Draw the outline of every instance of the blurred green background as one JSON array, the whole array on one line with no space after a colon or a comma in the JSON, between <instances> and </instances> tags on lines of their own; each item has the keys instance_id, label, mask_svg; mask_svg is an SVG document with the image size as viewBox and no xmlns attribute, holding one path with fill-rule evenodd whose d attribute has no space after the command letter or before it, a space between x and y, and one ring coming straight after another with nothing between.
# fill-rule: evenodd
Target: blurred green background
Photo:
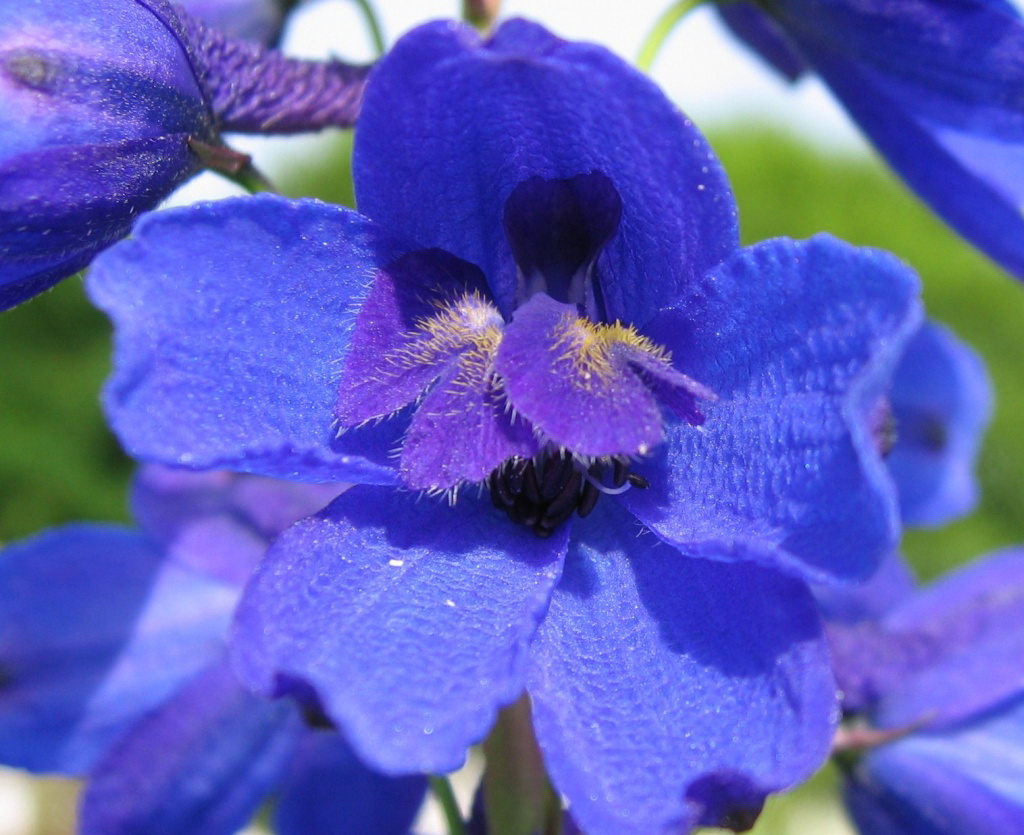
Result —
<instances>
[{"instance_id":1,"label":"blurred green background","mask_svg":"<svg viewBox=\"0 0 1024 835\"><path fill-rule=\"evenodd\" d=\"M983 503L972 516L941 530L908 532L904 549L923 578L930 578L970 558L1000 546L1024 542L1024 373L1024 289L951 233L923 207L873 158L832 155L764 128L745 126L716 131L710 137L730 173L740 207L744 242L782 235L805 237L824 230L857 244L878 246L895 252L922 273L929 315L950 325L986 358L996 389L996 412L979 464ZM85 299L81 279L76 278L0 318L0 542L21 538L50 525L79 520L127 520L126 489L132 466L104 425L98 394L109 367L110 334L107 322ZM835 775L828 771L793 797L773 799L755 831L759 835L843 832L842 818L829 794ZM302 154L278 183L285 193L315 195L338 203L352 201L348 166L349 136L340 135L326 154ZM62 822L46 830L53 833L66 831Z\"/></svg>"}]
</instances>

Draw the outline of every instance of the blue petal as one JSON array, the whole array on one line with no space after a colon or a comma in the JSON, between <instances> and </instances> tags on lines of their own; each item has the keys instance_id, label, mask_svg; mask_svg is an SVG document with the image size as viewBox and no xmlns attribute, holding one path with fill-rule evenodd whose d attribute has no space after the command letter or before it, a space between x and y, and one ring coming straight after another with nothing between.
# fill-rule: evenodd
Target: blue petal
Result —
<instances>
[{"instance_id":1,"label":"blue petal","mask_svg":"<svg viewBox=\"0 0 1024 835\"><path fill-rule=\"evenodd\" d=\"M639 530L627 514L610 501L577 527L563 576L535 642L528 681L538 738L554 783L569 800L573 816L589 835L641 835L686 831L696 825L751 825L766 795L807 778L827 758L836 719L835 689L814 603L805 586L771 570L748 564L728 564L689 557Z\"/></svg>"},{"instance_id":2,"label":"blue petal","mask_svg":"<svg viewBox=\"0 0 1024 835\"><path fill-rule=\"evenodd\" d=\"M847 623L879 619L911 594L917 585L911 568L899 552L894 551L884 558L876 571L866 581L852 585L817 585L813 589L820 610L825 618L832 621Z\"/></svg>"},{"instance_id":3,"label":"blue petal","mask_svg":"<svg viewBox=\"0 0 1024 835\"><path fill-rule=\"evenodd\" d=\"M593 283L593 272L600 253L617 232L621 220L622 201L612 182L598 170L566 179L548 179L533 177L519 183L506 200L503 222L507 238L517 265L520 281L518 296L522 303L535 293L543 291L559 302L584 305L589 318L597 320L602 314Z\"/></svg>"},{"instance_id":4,"label":"blue petal","mask_svg":"<svg viewBox=\"0 0 1024 835\"><path fill-rule=\"evenodd\" d=\"M1024 276L1024 220L1019 209L1024 201L1024 117L1020 91L1024 76L1024 22L1008 3L965 0L938 3L915 0L891 4L818 3L803 0L778 6L780 18L804 54L898 173L957 231L1019 277Z\"/></svg>"},{"instance_id":5,"label":"blue petal","mask_svg":"<svg viewBox=\"0 0 1024 835\"><path fill-rule=\"evenodd\" d=\"M202 573L241 587L249 578L274 537L293 523L325 507L343 488L339 485L301 484L221 471L194 472L151 465L141 469L134 481L131 500L133 514L147 536L158 543L169 557Z\"/></svg>"},{"instance_id":6,"label":"blue petal","mask_svg":"<svg viewBox=\"0 0 1024 835\"><path fill-rule=\"evenodd\" d=\"M90 767L131 723L168 697L184 681L219 652L239 590L163 562L162 555L137 533L98 526L79 526L57 530L6 548L0 555L0 757L5 763L39 771L78 773Z\"/></svg>"},{"instance_id":7,"label":"blue petal","mask_svg":"<svg viewBox=\"0 0 1024 835\"><path fill-rule=\"evenodd\" d=\"M384 488L356 487L342 495L326 511L289 529L272 548L239 605L235 634L236 666L249 684L266 692L315 691L321 709L341 727L363 761L385 773L448 772L461 766L468 746L483 738L499 708L515 700L523 690L526 652L559 575L565 544L564 533L543 541L524 528L511 524L481 500L462 496L454 508Z\"/></svg>"},{"instance_id":8,"label":"blue petal","mask_svg":"<svg viewBox=\"0 0 1024 835\"><path fill-rule=\"evenodd\" d=\"M974 470L982 433L990 420L992 408L991 385L980 357L946 329L927 322L910 342L894 374L890 400L896 424L897 441L887 461L898 489L902 516L906 524L936 526L969 512L977 502L978 490Z\"/></svg>"},{"instance_id":9,"label":"blue petal","mask_svg":"<svg viewBox=\"0 0 1024 835\"><path fill-rule=\"evenodd\" d=\"M895 684L889 687L878 709L876 720L882 727L899 728L927 720L929 727L955 722L1024 692L1024 669L1019 660L1024 657L1024 550L1014 549L996 553L953 573L913 597L891 613L882 623L897 641L923 644L925 648Z\"/></svg>"},{"instance_id":10,"label":"blue petal","mask_svg":"<svg viewBox=\"0 0 1024 835\"><path fill-rule=\"evenodd\" d=\"M488 279L499 307L507 319L517 301L518 269L503 225L507 200L516 186L530 178L565 179L598 171L610 180L622 201L621 225L596 262L607 318L642 324L681 287L729 254L737 245L735 205L723 171L704 139L649 80L601 47L563 42L535 24L515 19L503 25L490 40L482 43L470 29L448 23L427 24L400 40L376 70L366 93L355 150L354 173L360 211L426 247L438 247L481 267Z\"/></svg>"},{"instance_id":11,"label":"blue petal","mask_svg":"<svg viewBox=\"0 0 1024 835\"><path fill-rule=\"evenodd\" d=\"M110 315L116 326L115 371L106 388L106 407L113 427L130 453L142 459L197 468L228 468L295 480L393 482L396 474L388 457L398 430L388 427L366 428L335 438L334 409L338 394L338 374L349 343L353 321L352 307L365 294L366 277L401 254L397 244L355 212L311 201L288 201L270 195L217 202L148 216L137 225L132 238L106 252L95 263L87 283L93 300Z\"/></svg>"},{"instance_id":12,"label":"blue petal","mask_svg":"<svg viewBox=\"0 0 1024 835\"><path fill-rule=\"evenodd\" d=\"M785 0L771 4L775 15L804 51L838 65L856 66L865 78L885 88L908 110L951 127L970 128L976 135L1021 139L1024 128L1024 114L1020 109L1020 85L1024 50L1024 30L1019 12L1007 0L906 0L897 4L848 0Z\"/></svg>"},{"instance_id":13,"label":"blue petal","mask_svg":"<svg viewBox=\"0 0 1024 835\"><path fill-rule=\"evenodd\" d=\"M857 249L824 235L803 243L778 239L747 249L712 272L647 327L644 334L671 350L675 364L720 396L717 403L704 405L706 420L699 430L677 422L666 427L668 437L644 472L652 488L629 491L624 498L631 510L660 536L686 551L715 558L756 558L816 580L864 579L896 545L899 531L895 489L871 433L868 418L883 395L894 366L921 317L917 277L893 257L875 250Z\"/></svg>"},{"instance_id":14,"label":"blue petal","mask_svg":"<svg viewBox=\"0 0 1024 835\"><path fill-rule=\"evenodd\" d=\"M806 64L777 23L753 3L736 1L714 6L716 10L729 29L749 47L759 54L763 59L789 81L795 81L806 71Z\"/></svg>"},{"instance_id":15,"label":"blue petal","mask_svg":"<svg viewBox=\"0 0 1024 835\"><path fill-rule=\"evenodd\" d=\"M1019 700L994 714L953 732L940 734L916 733L869 753L851 774L846 794L852 814L862 835L987 835L1019 832L1024 815L1024 701Z\"/></svg>"},{"instance_id":16,"label":"blue petal","mask_svg":"<svg viewBox=\"0 0 1024 835\"><path fill-rule=\"evenodd\" d=\"M82 801L80 831L84 835L230 835L246 823L286 768L304 728L296 706L286 701L271 702L252 695L238 685L225 661L212 664L157 710L138 722L91 773Z\"/></svg>"},{"instance_id":17,"label":"blue petal","mask_svg":"<svg viewBox=\"0 0 1024 835\"><path fill-rule=\"evenodd\" d=\"M421 776L390 778L373 772L359 762L336 733L311 732L305 735L276 805L274 830L281 835L336 835L342 823L345 831L360 835L407 835L424 799L426 780Z\"/></svg>"}]
</instances>

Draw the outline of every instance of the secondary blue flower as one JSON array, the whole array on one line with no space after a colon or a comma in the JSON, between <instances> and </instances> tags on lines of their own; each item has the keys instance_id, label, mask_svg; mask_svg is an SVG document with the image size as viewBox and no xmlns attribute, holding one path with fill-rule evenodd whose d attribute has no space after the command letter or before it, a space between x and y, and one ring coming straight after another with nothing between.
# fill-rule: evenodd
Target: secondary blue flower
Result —
<instances>
[{"instance_id":1,"label":"secondary blue flower","mask_svg":"<svg viewBox=\"0 0 1024 835\"><path fill-rule=\"evenodd\" d=\"M947 329L928 321L909 342L893 376L886 417L895 438L887 463L897 486L903 524L915 526L938 526L970 511L977 503L978 491L975 468L982 435L991 417L992 405L991 385L981 358Z\"/></svg>"},{"instance_id":2,"label":"secondary blue flower","mask_svg":"<svg viewBox=\"0 0 1024 835\"><path fill-rule=\"evenodd\" d=\"M814 603L800 577L862 579L896 543L896 497L870 426L902 347L919 323L916 277L890 256L823 238L738 249L734 204L724 174L705 141L648 80L599 47L562 42L534 24L513 20L485 42L455 23L428 24L404 37L373 73L356 140L354 171L360 213L318 203L259 196L169 212L140 221L132 237L97 260L88 286L117 325L116 371L107 388L108 415L127 447L140 456L197 468L224 466L309 481L359 482L323 512L291 527L270 550L239 608L235 658L248 681L266 692L298 693L338 724L365 760L388 773L451 771L489 728L498 709L529 691L545 763L583 830L593 835L673 831L703 823L749 823L767 792L793 785L819 766L833 730L834 692ZM445 492L454 505L416 495Z\"/></svg>"},{"instance_id":3,"label":"secondary blue flower","mask_svg":"<svg viewBox=\"0 0 1024 835\"><path fill-rule=\"evenodd\" d=\"M352 124L356 116L365 70L335 63L291 61L248 42L235 42L185 19L165 0L40 0L30 3L5 3L0 6L0 311L19 304L87 265L97 253L125 235L140 212L150 209L204 165L217 163L220 131L289 132Z\"/></svg>"},{"instance_id":4,"label":"secondary blue flower","mask_svg":"<svg viewBox=\"0 0 1024 835\"><path fill-rule=\"evenodd\" d=\"M1024 815L1024 672L1019 661L1024 655L1024 550L1013 549L988 556L919 592L892 596L896 603L876 618L832 630L834 659L847 713L878 731L893 733L895 741L878 740L852 764L846 764L846 796L852 814L864 835L979 835L1019 831Z\"/></svg>"},{"instance_id":5,"label":"secondary blue flower","mask_svg":"<svg viewBox=\"0 0 1024 835\"><path fill-rule=\"evenodd\" d=\"M1010 3L998 0L763 0L723 3L718 10L735 32L787 77L793 79L808 67L819 74L901 177L957 231L1020 278L1024 278L1024 76L1024 20Z\"/></svg>"},{"instance_id":6,"label":"secondary blue flower","mask_svg":"<svg viewBox=\"0 0 1024 835\"><path fill-rule=\"evenodd\" d=\"M327 502L338 489L284 484L247 476L178 473L143 470L135 491L142 531L96 525L78 525L54 530L0 551L0 762L40 772L87 775L79 831L87 835L145 832L154 835L230 835L245 823L269 792L277 793L276 830L284 835L336 832L339 819L360 833L405 835L424 793L422 778L387 779L364 768L335 733L309 729L294 702L262 700L240 687L225 661L225 637L241 588L274 532Z\"/></svg>"},{"instance_id":7,"label":"secondary blue flower","mask_svg":"<svg viewBox=\"0 0 1024 835\"><path fill-rule=\"evenodd\" d=\"M904 525L940 525L968 512L977 504L978 488L974 470L981 438L991 416L992 402L991 384L980 357L947 329L928 320L910 340L897 365L887 397L882 400L873 424L880 447L889 451L885 458L899 496L901 515ZM913 589L915 579L900 554L892 552L869 580L854 587L817 584L813 591L826 619L849 622L880 617Z\"/></svg>"}]
</instances>

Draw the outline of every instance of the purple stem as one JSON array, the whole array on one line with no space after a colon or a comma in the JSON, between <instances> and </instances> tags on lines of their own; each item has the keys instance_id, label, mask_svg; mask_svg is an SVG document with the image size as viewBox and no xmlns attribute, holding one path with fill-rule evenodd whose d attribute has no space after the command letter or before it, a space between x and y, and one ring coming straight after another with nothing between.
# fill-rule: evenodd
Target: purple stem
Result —
<instances>
[{"instance_id":1,"label":"purple stem","mask_svg":"<svg viewBox=\"0 0 1024 835\"><path fill-rule=\"evenodd\" d=\"M327 127L352 127L358 116L366 80L371 66L357 66L338 61L314 61L290 58L277 51L250 42L233 39L189 19L186 24L198 63L198 71L220 129L229 132L282 134L315 131Z\"/></svg>"}]
</instances>

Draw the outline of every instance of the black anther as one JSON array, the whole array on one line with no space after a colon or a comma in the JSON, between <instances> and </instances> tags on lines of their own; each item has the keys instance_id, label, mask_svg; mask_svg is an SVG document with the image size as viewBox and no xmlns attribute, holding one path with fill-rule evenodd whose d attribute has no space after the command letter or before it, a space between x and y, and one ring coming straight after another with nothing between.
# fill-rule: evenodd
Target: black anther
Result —
<instances>
[{"instance_id":1,"label":"black anther","mask_svg":"<svg viewBox=\"0 0 1024 835\"><path fill-rule=\"evenodd\" d=\"M601 494L601 492L589 478L583 486L577 509L578 515L582 518L587 516L594 508Z\"/></svg>"},{"instance_id":2,"label":"black anther","mask_svg":"<svg viewBox=\"0 0 1024 835\"><path fill-rule=\"evenodd\" d=\"M626 478L631 486L641 489L647 489L650 485L649 481L642 475L635 473L629 473Z\"/></svg>"},{"instance_id":3,"label":"black anther","mask_svg":"<svg viewBox=\"0 0 1024 835\"><path fill-rule=\"evenodd\" d=\"M489 481L492 501L496 508L500 510L508 510L514 505L515 497L510 490L502 468L491 474Z\"/></svg>"},{"instance_id":4,"label":"black anther","mask_svg":"<svg viewBox=\"0 0 1024 835\"><path fill-rule=\"evenodd\" d=\"M574 470L572 458L561 454L549 458L545 463L540 488L541 497L544 501L551 502L562 493Z\"/></svg>"},{"instance_id":5,"label":"black anther","mask_svg":"<svg viewBox=\"0 0 1024 835\"><path fill-rule=\"evenodd\" d=\"M523 476L523 495L533 504L538 505L542 503L536 469L534 462L531 459L526 465Z\"/></svg>"},{"instance_id":6,"label":"black anther","mask_svg":"<svg viewBox=\"0 0 1024 835\"><path fill-rule=\"evenodd\" d=\"M518 458L513 458L503 466L508 469L506 478L509 490L512 495L517 495L522 492L523 479L525 470L528 463L526 459Z\"/></svg>"},{"instance_id":7,"label":"black anther","mask_svg":"<svg viewBox=\"0 0 1024 835\"><path fill-rule=\"evenodd\" d=\"M619 460L594 463L585 471L564 451L543 453L535 459L511 458L495 470L487 480L492 501L496 508L505 512L513 522L531 528L538 537L548 537L575 512L582 518L591 513L605 489L601 484L611 464L614 487L619 489L625 484L643 488L648 486L647 480L642 476L629 472L628 463Z\"/></svg>"}]
</instances>

